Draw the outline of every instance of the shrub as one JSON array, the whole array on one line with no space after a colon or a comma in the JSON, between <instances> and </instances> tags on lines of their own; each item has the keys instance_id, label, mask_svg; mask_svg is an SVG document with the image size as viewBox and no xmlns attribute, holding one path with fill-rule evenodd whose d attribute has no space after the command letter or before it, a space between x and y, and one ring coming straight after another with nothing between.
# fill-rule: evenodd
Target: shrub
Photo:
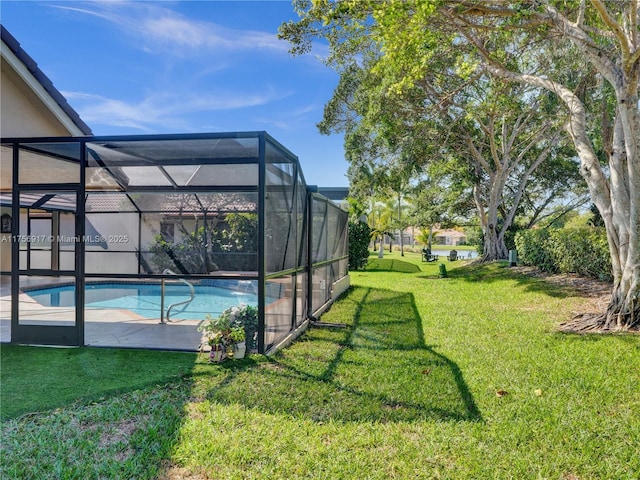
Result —
<instances>
[{"instance_id":1,"label":"shrub","mask_svg":"<svg viewBox=\"0 0 640 480\"><path fill-rule=\"evenodd\" d=\"M517 233L515 240L519 259L523 264L535 266L544 271L555 273L574 273L604 280L612 280L612 270L608 245L604 228L568 228L550 230L544 229L521 231Z\"/></svg>"},{"instance_id":2,"label":"shrub","mask_svg":"<svg viewBox=\"0 0 640 480\"><path fill-rule=\"evenodd\" d=\"M569 273L573 273L605 280L612 280L612 270L608 245L604 228L586 228L561 229L553 231L552 238L552 252L559 271Z\"/></svg>"},{"instance_id":3,"label":"shrub","mask_svg":"<svg viewBox=\"0 0 640 480\"><path fill-rule=\"evenodd\" d=\"M246 340L248 350L255 350L257 347L257 340L256 335L258 319L258 312L257 307L246 305L241 305L228 308L222 312L219 316L213 317L208 314L197 330L203 332L203 336L209 345L227 347L232 344L239 341Z\"/></svg>"},{"instance_id":4,"label":"shrub","mask_svg":"<svg viewBox=\"0 0 640 480\"><path fill-rule=\"evenodd\" d=\"M357 221L348 223L349 259L349 270L356 270L364 268L368 261L369 251L368 249L371 238L371 228L364 222Z\"/></svg>"},{"instance_id":5,"label":"shrub","mask_svg":"<svg viewBox=\"0 0 640 480\"><path fill-rule=\"evenodd\" d=\"M183 273L208 273L219 270L230 270L234 271L257 270L258 232L258 220L256 214L248 213L230 213L225 216L224 221L212 221L198 227L193 231L189 231L183 224L179 223L179 228L183 235L179 242L165 240L161 234L155 235L154 241L149 248L151 265L153 269L147 273L159 273L168 268Z\"/></svg>"},{"instance_id":6,"label":"shrub","mask_svg":"<svg viewBox=\"0 0 640 480\"><path fill-rule=\"evenodd\" d=\"M532 229L528 230L522 230L517 233L515 237L515 243L519 259L523 264L536 267L544 271L554 273L558 273L558 267L555 262L550 246L550 232L546 229Z\"/></svg>"}]
</instances>

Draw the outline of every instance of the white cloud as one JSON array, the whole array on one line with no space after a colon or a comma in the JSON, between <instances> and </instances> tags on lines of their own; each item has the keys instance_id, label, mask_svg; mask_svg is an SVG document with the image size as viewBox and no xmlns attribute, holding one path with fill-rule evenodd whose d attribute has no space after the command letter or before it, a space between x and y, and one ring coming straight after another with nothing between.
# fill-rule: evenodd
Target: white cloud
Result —
<instances>
[{"instance_id":1,"label":"white cloud","mask_svg":"<svg viewBox=\"0 0 640 480\"><path fill-rule=\"evenodd\" d=\"M278 39L275 32L269 32L228 28L212 22L190 19L165 7L152 2L130 2L126 1L106 2L83 3L81 7L58 4L55 8L77 13L99 17L116 25L127 34L137 39L140 43L135 44L147 51L162 54L182 56L201 51L223 53L235 51L262 49L268 51L287 54L288 48L287 42Z\"/></svg>"},{"instance_id":2,"label":"white cloud","mask_svg":"<svg viewBox=\"0 0 640 480\"><path fill-rule=\"evenodd\" d=\"M67 91L62 93L74 106L83 120L90 124L94 123L103 125L132 128L147 132L152 132L162 128L173 128L188 129L189 125L185 119L191 115L201 112L215 112L260 106L287 97L289 93L271 90L261 93L249 93L222 91L201 95L179 92L150 94L140 102L130 102L87 93Z\"/></svg>"},{"instance_id":3,"label":"white cloud","mask_svg":"<svg viewBox=\"0 0 640 480\"><path fill-rule=\"evenodd\" d=\"M293 111L292 115L297 117L301 117L311 113L314 114L323 114L323 106L316 103L313 103L308 105L300 107Z\"/></svg>"},{"instance_id":4,"label":"white cloud","mask_svg":"<svg viewBox=\"0 0 640 480\"><path fill-rule=\"evenodd\" d=\"M174 48L185 48L214 50L221 49L237 51L238 50L263 49L286 53L287 47L285 42L278 40L274 33L245 30L237 30L223 27L214 23L190 20L167 11L162 13L160 17L143 19L141 27L145 37L151 44Z\"/></svg>"}]
</instances>

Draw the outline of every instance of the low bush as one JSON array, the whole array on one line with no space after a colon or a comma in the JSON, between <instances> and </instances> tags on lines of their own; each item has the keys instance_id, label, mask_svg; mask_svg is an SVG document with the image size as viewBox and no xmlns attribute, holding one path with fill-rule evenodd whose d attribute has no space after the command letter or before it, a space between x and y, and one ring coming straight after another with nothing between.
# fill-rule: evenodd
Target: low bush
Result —
<instances>
[{"instance_id":1,"label":"low bush","mask_svg":"<svg viewBox=\"0 0 640 480\"><path fill-rule=\"evenodd\" d=\"M544 271L554 273L574 273L608 281L612 280L612 270L609 249L604 228L588 227L584 228L542 229L520 231L516 235L515 241L519 259L523 264L534 266Z\"/></svg>"},{"instance_id":2,"label":"low bush","mask_svg":"<svg viewBox=\"0 0 640 480\"><path fill-rule=\"evenodd\" d=\"M518 254L518 259L525 265L535 266L541 270L553 273L558 273L558 268L552 254L552 250L550 247L550 231L547 229L530 229L528 230L522 230L517 233L515 237L515 243Z\"/></svg>"},{"instance_id":3,"label":"low bush","mask_svg":"<svg viewBox=\"0 0 640 480\"><path fill-rule=\"evenodd\" d=\"M575 273L604 280L612 280L612 270L609 249L604 228L576 228L574 229L565 229L554 231L552 244L551 245L553 254L560 272Z\"/></svg>"}]
</instances>

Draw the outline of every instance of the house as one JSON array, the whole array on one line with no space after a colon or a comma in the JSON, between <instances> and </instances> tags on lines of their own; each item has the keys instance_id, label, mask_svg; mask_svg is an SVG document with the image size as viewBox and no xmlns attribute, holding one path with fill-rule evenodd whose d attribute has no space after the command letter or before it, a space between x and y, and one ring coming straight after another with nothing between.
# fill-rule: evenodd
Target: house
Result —
<instances>
[{"instance_id":1,"label":"house","mask_svg":"<svg viewBox=\"0 0 640 480\"><path fill-rule=\"evenodd\" d=\"M455 246L465 244L467 238L465 234L459 231L451 229L442 230L435 233L435 244L438 245Z\"/></svg>"},{"instance_id":2,"label":"house","mask_svg":"<svg viewBox=\"0 0 640 480\"><path fill-rule=\"evenodd\" d=\"M1 34L0 123L0 134L1 138L18 137L50 137L85 136L93 134L88 125L81 120L78 114L70 105L49 79L4 26L0 25ZM3 147L0 156L0 194L2 198L0 213L3 225L0 242L0 271L8 273L11 269L11 248L2 248L10 245L11 207L12 155ZM34 165L36 169L40 166Z\"/></svg>"},{"instance_id":3,"label":"house","mask_svg":"<svg viewBox=\"0 0 640 480\"><path fill-rule=\"evenodd\" d=\"M40 69L36 63L22 48L19 43L4 26L0 26L1 32L1 67L0 136L4 138L13 137L43 137L84 136L92 134L91 128L80 119L78 114L68 103L64 97L55 87L51 81Z\"/></svg>"}]
</instances>

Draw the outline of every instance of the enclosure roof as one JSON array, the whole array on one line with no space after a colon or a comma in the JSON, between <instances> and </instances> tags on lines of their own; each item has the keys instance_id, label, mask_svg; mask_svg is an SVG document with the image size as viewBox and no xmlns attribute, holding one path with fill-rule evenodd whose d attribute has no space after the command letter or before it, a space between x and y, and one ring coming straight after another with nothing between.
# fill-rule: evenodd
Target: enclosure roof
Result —
<instances>
[{"instance_id":1,"label":"enclosure roof","mask_svg":"<svg viewBox=\"0 0 640 480\"><path fill-rule=\"evenodd\" d=\"M67 194L58 194L54 193L46 194L40 193L22 193L20 199L20 207L38 208L51 211L75 211L76 209L75 198ZM12 193L0 193L0 205L8 206L12 205Z\"/></svg>"},{"instance_id":2,"label":"enclosure roof","mask_svg":"<svg viewBox=\"0 0 640 480\"><path fill-rule=\"evenodd\" d=\"M114 140L103 141L93 140L87 145L92 159L97 161L104 160L112 164L125 163L146 164L153 165L159 162L181 161L188 160L192 163L200 161L219 159L233 160L253 158L258 157L258 145L257 138L237 138L171 139L164 140L160 138L152 139L137 139L126 138L120 141Z\"/></svg>"},{"instance_id":3,"label":"enclosure roof","mask_svg":"<svg viewBox=\"0 0 640 480\"><path fill-rule=\"evenodd\" d=\"M91 213L95 212L154 211L161 212L166 216L174 217L183 214L194 214L201 215L205 212L218 212L222 213L237 212L257 212L257 201L256 194L231 192L209 193L157 193L137 194L135 198L130 197L126 198L121 193L104 193L88 193L86 200L86 212Z\"/></svg>"},{"instance_id":4,"label":"enclosure roof","mask_svg":"<svg viewBox=\"0 0 640 480\"><path fill-rule=\"evenodd\" d=\"M334 201L344 201L348 197L349 191L348 187L318 187L317 192Z\"/></svg>"},{"instance_id":5,"label":"enclosure roof","mask_svg":"<svg viewBox=\"0 0 640 480\"><path fill-rule=\"evenodd\" d=\"M255 200L249 193L258 193L261 171L260 165L264 162L264 182L272 186L294 185L298 182L307 185L297 157L264 131L241 132L113 136L4 138L2 148L17 144L20 152L23 178L22 183L45 184L49 182L49 169L53 169L59 178L67 178L72 183L80 178L77 168L86 154L85 187L87 193L171 191L182 194L200 194L188 200L189 205L182 203L180 209L166 204L166 199L157 198L155 211L160 208L179 213L182 207L200 211L255 211ZM234 201L230 196L214 198L200 195L208 191L239 193ZM95 206L100 210L107 209L114 198L96 197L95 201L103 203ZM130 196L127 207L139 202ZM150 209L135 207L137 211ZM93 206L87 203L88 210Z\"/></svg>"}]
</instances>

